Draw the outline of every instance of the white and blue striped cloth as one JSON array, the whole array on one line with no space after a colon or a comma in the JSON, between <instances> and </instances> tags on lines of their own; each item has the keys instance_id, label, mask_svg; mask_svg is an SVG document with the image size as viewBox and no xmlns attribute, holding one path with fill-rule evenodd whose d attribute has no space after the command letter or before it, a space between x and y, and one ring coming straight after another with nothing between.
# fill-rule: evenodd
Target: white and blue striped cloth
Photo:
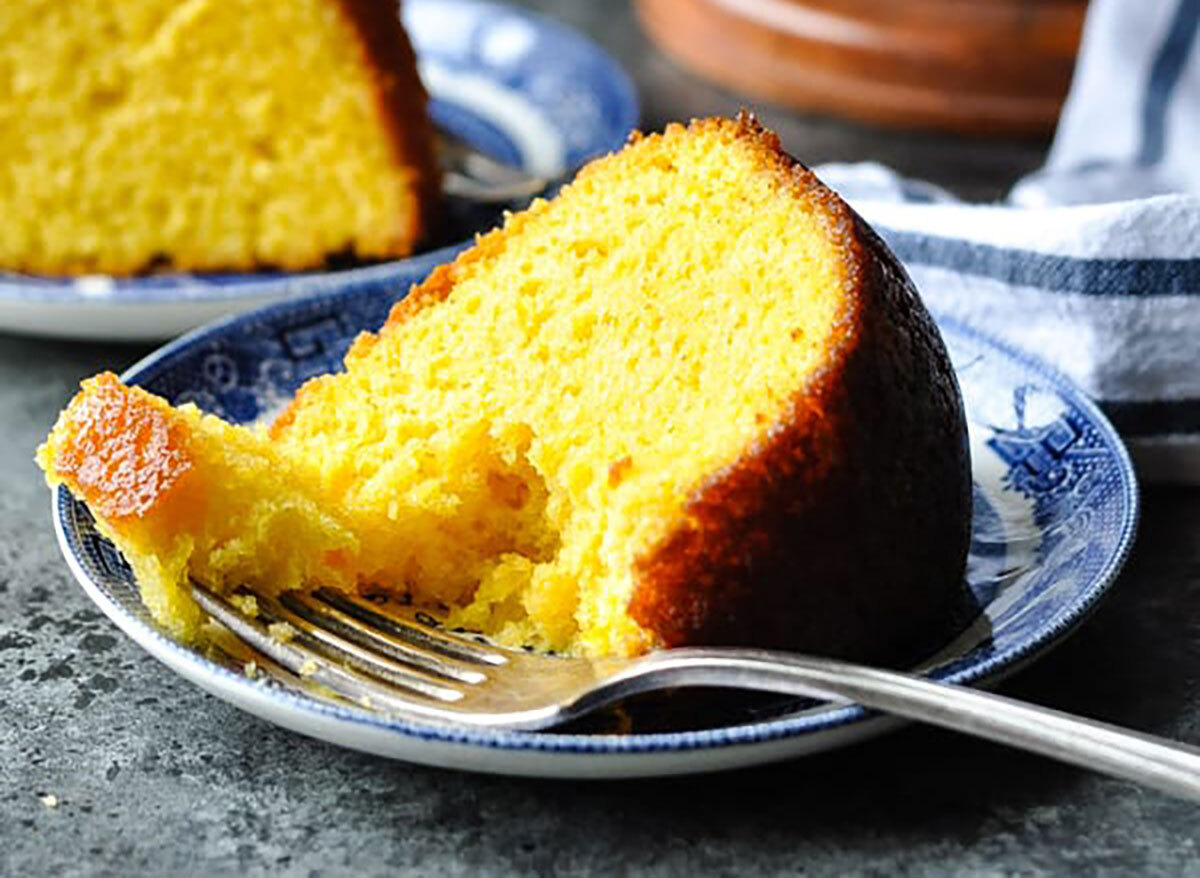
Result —
<instances>
[{"instance_id":1,"label":"white and blue striped cloth","mask_svg":"<svg viewBox=\"0 0 1200 878\"><path fill-rule=\"evenodd\" d=\"M1100 403L1128 443L1144 480L1200 484L1200 47L1197 40L1200 0L1092 0L1073 84L1045 168L1021 181L1002 204L969 206L930 184L904 180L879 164L825 165L817 173L838 190L888 239L932 309L980 327L1044 358L1072 377Z\"/></svg>"}]
</instances>

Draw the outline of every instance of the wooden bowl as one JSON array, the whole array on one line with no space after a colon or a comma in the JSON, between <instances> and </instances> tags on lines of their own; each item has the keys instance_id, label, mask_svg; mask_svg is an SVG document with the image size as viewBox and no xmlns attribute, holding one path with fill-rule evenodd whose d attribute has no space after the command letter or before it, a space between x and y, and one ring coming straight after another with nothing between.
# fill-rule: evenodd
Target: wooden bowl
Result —
<instances>
[{"instance_id":1,"label":"wooden bowl","mask_svg":"<svg viewBox=\"0 0 1200 878\"><path fill-rule=\"evenodd\" d=\"M654 41L668 54L686 66L737 91L782 104L890 126L926 128L969 134L1038 135L1052 130L1069 85L1087 0L635 0L641 22Z\"/></svg>"}]
</instances>

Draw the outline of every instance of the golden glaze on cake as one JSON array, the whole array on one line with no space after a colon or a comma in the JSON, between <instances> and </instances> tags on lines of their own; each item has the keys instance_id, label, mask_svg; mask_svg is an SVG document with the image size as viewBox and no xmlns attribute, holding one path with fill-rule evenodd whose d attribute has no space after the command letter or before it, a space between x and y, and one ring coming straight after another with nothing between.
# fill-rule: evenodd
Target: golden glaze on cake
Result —
<instances>
[{"instance_id":1,"label":"golden glaze on cake","mask_svg":"<svg viewBox=\"0 0 1200 878\"><path fill-rule=\"evenodd\" d=\"M256 522L303 510L304 539L245 540L224 563L257 588L279 588L279 557L316 559L286 579L343 588L388 586L449 610L451 622L484 631L505 642L601 655L696 643L771 646L874 660L903 658L939 634L961 585L968 534L970 482L961 399L942 342L907 278L882 243L844 204L749 117L670 127L586 168L556 201L536 203L411 291L378 334L362 334L346 358L347 372L311 380L265 434L234 428L184 410L176 416L190 429L195 484L238 487L220 501L225 514ZM107 381L85 386L39 455L52 483L64 482L97 508L64 449L95 445L88 400L117 387L133 407L173 410ZM179 568L230 582L199 547L222 545L209 523L192 524L196 541L154 588L169 595ZM153 553L160 509L139 501L139 522L115 521L110 529L124 552ZM142 423L123 414L109 423Z\"/></svg>"},{"instance_id":2,"label":"golden glaze on cake","mask_svg":"<svg viewBox=\"0 0 1200 878\"><path fill-rule=\"evenodd\" d=\"M192 468L189 429L167 409L145 404L145 399L124 388L112 373L103 373L92 380L91 392L82 397L72 416L73 427L71 440L58 445L52 463L54 471L71 484L74 492L101 518L112 521L141 516L165 502L166 496Z\"/></svg>"},{"instance_id":3,"label":"golden glaze on cake","mask_svg":"<svg viewBox=\"0 0 1200 878\"><path fill-rule=\"evenodd\" d=\"M0 6L0 77L11 81L0 92L0 199L7 207L0 221L0 268L51 274L128 274L153 268L196 270L302 269L319 267L332 255L374 259L408 255L429 230L439 188L432 131L412 49L401 25L395 0L290 0L285 4L234 0L25 0Z\"/></svg>"}]
</instances>

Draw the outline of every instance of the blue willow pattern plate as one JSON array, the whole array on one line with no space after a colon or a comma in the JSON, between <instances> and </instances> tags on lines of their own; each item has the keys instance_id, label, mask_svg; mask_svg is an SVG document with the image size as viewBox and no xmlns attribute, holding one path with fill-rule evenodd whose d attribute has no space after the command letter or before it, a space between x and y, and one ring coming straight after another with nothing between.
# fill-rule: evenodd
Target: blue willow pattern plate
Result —
<instances>
[{"instance_id":1,"label":"blue willow pattern plate","mask_svg":"<svg viewBox=\"0 0 1200 878\"><path fill-rule=\"evenodd\" d=\"M1034 360L963 326L942 324L958 372L970 422L974 484L973 538L967 575L972 611L919 668L937 680L976 684L995 681L1056 643L1085 617L1114 579L1130 548L1137 519L1137 487L1127 453L1105 418L1066 380ZM388 719L302 689L290 690L244 677L237 662L216 660L173 642L150 621L124 559L95 531L88 511L63 488L54 495L54 517L60 545L76 577L102 610L139 644L176 671L215 694L280 725L350 747L418 762L492 772L566 777L660 775L706 771L767 761L839 745L879 732L895 722L851 706L816 705L791 699L730 703L724 713L677 711L673 725L640 728L635 710L633 731L615 735L593 727L553 733L482 731ZM390 307L427 269L409 265L386 280L351 281L345 289L236 316L170 344L132 368L124 377L176 402L191 401L234 422L249 422L278 409L308 376L338 369L348 344L361 329L379 326Z\"/></svg>"},{"instance_id":2,"label":"blue willow pattern plate","mask_svg":"<svg viewBox=\"0 0 1200 878\"><path fill-rule=\"evenodd\" d=\"M480 0L404 0L402 16L419 58L420 73L431 96L429 112L435 123L490 156L551 179L593 158L621 147L638 121L638 101L630 78L606 52L573 30L530 12ZM90 277L67 279L0 272L0 328L51 336L122 340L167 338L212 319L273 301L336 289L349 278L384 284L409 271L411 259L361 267L298 273L272 272L151 275L131 278ZM446 198L444 226L430 243L433 251L415 257L415 266L425 268L448 260L475 232L498 225L500 207L475 207Z\"/></svg>"}]
</instances>

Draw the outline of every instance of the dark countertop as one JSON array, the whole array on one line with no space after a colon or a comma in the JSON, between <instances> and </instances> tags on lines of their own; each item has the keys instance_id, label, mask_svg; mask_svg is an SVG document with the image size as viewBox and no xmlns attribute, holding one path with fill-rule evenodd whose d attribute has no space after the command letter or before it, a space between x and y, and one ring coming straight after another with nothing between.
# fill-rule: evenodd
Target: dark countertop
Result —
<instances>
[{"instance_id":1,"label":"dark countertop","mask_svg":"<svg viewBox=\"0 0 1200 878\"><path fill-rule=\"evenodd\" d=\"M614 783L537 781L479 776L389 762L290 734L214 699L164 669L99 614L68 573L52 537L46 492L30 455L81 376L133 363L146 349L0 336L0 634L0 875L149 874L653 874L1200 874L1196 808L1138 788L982 742L926 728L910 728L870 744L763 768L710 777ZM1111 597L1073 638L1002 688L1018 697L1168 736L1200 742L1200 491L1147 489L1140 542ZM992 197L1039 162L1045 144L972 142L926 135L886 133L758 106L761 115L806 162L875 158L973 197ZM734 111L743 101L688 76L652 50L637 31L626 3L541 0L529 3L590 32L622 59L641 86L648 129L674 118Z\"/></svg>"}]
</instances>

